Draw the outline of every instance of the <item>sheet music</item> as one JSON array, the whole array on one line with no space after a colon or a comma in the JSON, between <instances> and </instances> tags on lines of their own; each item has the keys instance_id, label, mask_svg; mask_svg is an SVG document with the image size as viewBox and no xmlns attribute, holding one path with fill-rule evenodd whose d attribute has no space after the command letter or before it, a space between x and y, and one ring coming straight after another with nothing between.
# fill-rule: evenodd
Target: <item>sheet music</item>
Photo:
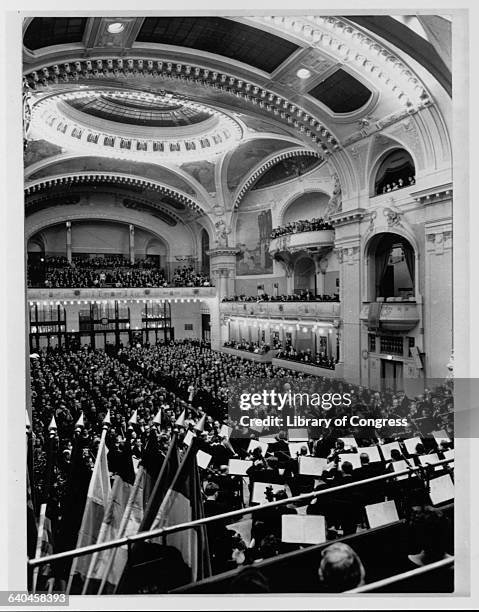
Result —
<instances>
[{"instance_id":1,"label":"sheet music","mask_svg":"<svg viewBox=\"0 0 479 612\"><path fill-rule=\"evenodd\" d=\"M228 465L228 473L231 475L246 476L247 469L253 465L253 462L249 460L230 459Z\"/></svg>"},{"instance_id":2,"label":"sheet music","mask_svg":"<svg viewBox=\"0 0 479 612\"><path fill-rule=\"evenodd\" d=\"M319 544L326 541L325 517L321 515L282 515L282 541L286 543L309 544Z\"/></svg>"},{"instance_id":3,"label":"sheet music","mask_svg":"<svg viewBox=\"0 0 479 612\"><path fill-rule=\"evenodd\" d=\"M322 472L326 469L327 464L327 460L324 458L311 457L299 456L299 474L303 475L316 476L321 476Z\"/></svg>"},{"instance_id":4,"label":"sheet music","mask_svg":"<svg viewBox=\"0 0 479 612\"><path fill-rule=\"evenodd\" d=\"M211 455L201 450L198 450L196 457L197 463L199 467L203 469L207 469L208 466L212 459Z\"/></svg>"},{"instance_id":5,"label":"sheet music","mask_svg":"<svg viewBox=\"0 0 479 612\"><path fill-rule=\"evenodd\" d=\"M437 505L444 502L452 500L454 497L454 485L452 480L449 474L444 475L430 480L430 497L433 505Z\"/></svg>"},{"instance_id":6,"label":"sheet music","mask_svg":"<svg viewBox=\"0 0 479 612\"><path fill-rule=\"evenodd\" d=\"M373 528L399 521L399 518L394 500L391 500L369 505L368 504L365 508L370 528Z\"/></svg>"},{"instance_id":7,"label":"sheet music","mask_svg":"<svg viewBox=\"0 0 479 612\"><path fill-rule=\"evenodd\" d=\"M340 462L339 466L340 465L346 461L349 461L352 465L354 469L361 467L361 463L359 454L357 453L343 453L338 455Z\"/></svg>"},{"instance_id":8,"label":"sheet music","mask_svg":"<svg viewBox=\"0 0 479 612\"><path fill-rule=\"evenodd\" d=\"M377 462L381 462L382 460L377 446L372 446L370 447L358 447L358 454L364 453L368 455L369 457L370 463Z\"/></svg>"}]
</instances>

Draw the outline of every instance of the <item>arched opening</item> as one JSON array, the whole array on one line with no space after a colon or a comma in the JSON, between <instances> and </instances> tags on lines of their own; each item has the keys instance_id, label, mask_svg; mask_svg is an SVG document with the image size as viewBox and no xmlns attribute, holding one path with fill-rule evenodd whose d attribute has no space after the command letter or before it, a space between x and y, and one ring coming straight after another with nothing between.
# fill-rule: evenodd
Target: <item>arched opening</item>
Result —
<instances>
[{"instance_id":1,"label":"arched opening","mask_svg":"<svg viewBox=\"0 0 479 612\"><path fill-rule=\"evenodd\" d=\"M147 243L145 249L145 259L153 264L158 268L166 269L167 247L164 242L157 238L151 238Z\"/></svg>"},{"instance_id":2,"label":"arched opening","mask_svg":"<svg viewBox=\"0 0 479 612\"><path fill-rule=\"evenodd\" d=\"M313 219L323 217L326 211L329 199L328 195L322 192L317 191L315 192L309 192L301 195L289 204L283 214L283 218L280 224L285 225L303 220L311 221Z\"/></svg>"},{"instance_id":3,"label":"arched opening","mask_svg":"<svg viewBox=\"0 0 479 612\"><path fill-rule=\"evenodd\" d=\"M314 262L310 257L304 256L297 260L294 269L294 292L297 294L302 294L308 292L312 292L313 295L316 295L316 283L315 266Z\"/></svg>"},{"instance_id":4,"label":"arched opening","mask_svg":"<svg viewBox=\"0 0 479 612\"><path fill-rule=\"evenodd\" d=\"M370 244L368 253L370 290L372 300L382 299L387 300L399 299L414 300L415 294L415 254L414 249L408 240L402 236L394 233L385 232L374 237Z\"/></svg>"},{"instance_id":5,"label":"arched opening","mask_svg":"<svg viewBox=\"0 0 479 612\"><path fill-rule=\"evenodd\" d=\"M415 183L415 167L414 162L410 154L405 149L395 149L389 152L380 164L376 174L374 188L374 195L378 195L411 186Z\"/></svg>"},{"instance_id":6,"label":"arched opening","mask_svg":"<svg viewBox=\"0 0 479 612\"><path fill-rule=\"evenodd\" d=\"M210 246L209 237L208 232L204 229L202 229L201 234L201 272L204 274L209 274L210 270L210 257L208 253Z\"/></svg>"}]
</instances>

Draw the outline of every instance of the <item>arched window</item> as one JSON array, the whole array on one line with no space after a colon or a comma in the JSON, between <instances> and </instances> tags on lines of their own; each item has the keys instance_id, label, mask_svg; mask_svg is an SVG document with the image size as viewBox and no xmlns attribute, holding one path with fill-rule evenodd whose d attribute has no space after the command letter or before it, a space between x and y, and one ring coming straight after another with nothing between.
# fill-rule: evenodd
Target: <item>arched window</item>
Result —
<instances>
[{"instance_id":1,"label":"arched window","mask_svg":"<svg viewBox=\"0 0 479 612\"><path fill-rule=\"evenodd\" d=\"M382 298L387 301L395 299L408 300L414 299L415 293L415 254L412 246L407 239L397 234L391 233L382 233L375 237L371 242L369 249L370 288L372 300Z\"/></svg>"},{"instance_id":2,"label":"arched window","mask_svg":"<svg viewBox=\"0 0 479 612\"><path fill-rule=\"evenodd\" d=\"M380 165L377 172L375 181L374 194L377 195L390 192L415 184L415 168L413 160L410 154L406 151L402 149L396 149L387 155Z\"/></svg>"}]
</instances>

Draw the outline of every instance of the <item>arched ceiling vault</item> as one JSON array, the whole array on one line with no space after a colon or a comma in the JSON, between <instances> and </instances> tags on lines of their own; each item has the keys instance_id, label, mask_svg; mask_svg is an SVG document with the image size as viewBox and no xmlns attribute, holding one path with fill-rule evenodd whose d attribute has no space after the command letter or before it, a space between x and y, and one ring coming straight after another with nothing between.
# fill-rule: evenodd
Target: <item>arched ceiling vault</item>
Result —
<instances>
[{"instance_id":1,"label":"arched ceiling vault","mask_svg":"<svg viewBox=\"0 0 479 612\"><path fill-rule=\"evenodd\" d=\"M254 183L275 153L266 147L263 156L239 176L233 189L227 188L235 153L246 141L285 140L284 146L323 158L340 180L344 194L357 192L360 183L351 149L375 131L404 120L415 122L414 116L434 106L434 78L444 86L446 75L430 67L431 82L425 82L397 50L385 41L386 22L381 22L381 31L351 17L307 15L301 16L201 17L101 17L27 18L24 23L24 90L26 94L26 135L38 142L42 138L54 146L44 156L102 156L129 162L134 176L136 163L166 168L177 178L155 182L192 201L202 214L230 210ZM33 160L41 168L41 152ZM139 180L155 181L138 172ZM422 63L420 49L413 60ZM420 136L422 122L414 123ZM411 54L415 44L409 40ZM118 32L110 32L114 23ZM190 188L181 189L181 181Z\"/></svg>"}]
</instances>

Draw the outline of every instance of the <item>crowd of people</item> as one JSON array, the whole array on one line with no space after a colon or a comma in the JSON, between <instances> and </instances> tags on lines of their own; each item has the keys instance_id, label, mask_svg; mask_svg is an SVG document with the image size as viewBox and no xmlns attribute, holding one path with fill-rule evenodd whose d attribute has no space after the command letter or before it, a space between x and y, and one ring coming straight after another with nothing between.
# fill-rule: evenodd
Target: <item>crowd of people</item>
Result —
<instances>
[{"instance_id":1,"label":"crowd of people","mask_svg":"<svg viewBox=\"0 0 479 612\"><path fill-rule=\"evenodd\" d=\"M414 185L415 184L415 180L414 176L410 176L406 179L400 178L396 181L392 181L391 183L385 183L382 188L379 192L383 194L386 193Z\"/></svg>"},{"instance_id":2,"label":"crowd of people","mask_svg":"<svg viewBox=\"0 0 479 612\"><path fill-rule=\"evenodd\" d=\"M215 351L205 341L183 340L153 345L129 345L110 352L84 347L75 351L58 348L41 351L31 359L31 387L34 484L37 495L41 496L44 483L48 426L54 415L58 429L59 455L55 486L61 518L77 423L81 413L84 420L80 435L83 441L85 470L91 473L105 414L110 410L111 420L107 439L109 470L114 475L127 446L139 462L143 460L147 439L154 430L160 448L165 454L180 413L184 413L186 419L178 429L180 444L188 429L192 431L201 417L206 417L204 430L199 435L199 448L212 456L208 469L201 469L205 514L209 516L248 505L255 481L282 485L276 493L266 490L265 497L270 500L319 488L329 488L390 470L393 459L369 466L368 454L360 456L361 467L354 469L352 462L344 460L344 453L355 451L338 438L354 435L361 447L411 435L422 435L424 446L421 452L442 452L452 446L446 442L438 449L428 432L444 429L452 440L452 393L448 384L410 399L403 392L375 391L336 380L313 376ZM265 427L261 433L240 423L239 400L243 393L278 388L277 384L314 393L351 393L352 401L347 413L382 418L408 417L408 426L402 430L383 428L380 433L370 428L333 427L321 432L310 429L300 451L291 452L287 432L276 427ZM293 506L284 505L254 515L249 536L242 536L222 523L212 523L208 528L211 563L215 574L298 548L281 540L281 515L301 511ZM306 514L324 514L329 541L367 528L362 492L356 497L335 495L326 502L313 501L306 505ZM403 485L395 484L367 492L368 502L387 497L396 500L401 516L407 516L412 507L431 505L421 478L408 479L407 496ZM298 473L298 456L325 457L328 466L317 479ZM251 461L246 478L228 473L228 462L232 457ZM402 448L399 458L414 466L417 456ZM261 418L271 413L272 407L258 406L250 414ZM266 449L250 444L260 436L269 436L271 442ZM340 415L346 409L333 407L327 416ZM161 408L161 425L156 428L153 418ZM128 422L135 410L138 417L133 427ZM230 428L230 435L224 435L224 424Z\"/></svg>"},{"instance_id":3,"label":"crowd of people","mask_svg":"<svg viewBox=\"0 0 479 612\"><path fill-rule=\"evenodd\" d=\"M306 301L327 302L339 302L339 294L334 294L330 295L326 294L315 294L310 290L301 290L303 291L290 294L283 294L275 296L264 293L253 296L248 296L244 294L236 295L222 298L222 302L302 302Z\"/></svg>"},{"instance_id":4,"label":"crowd of people","mask_svg":"<svg viewBox=\"0 0 479 612\"><path fill-rule=\"evenodd\" d=\"M70 264L65 257L52 257L45 260L40 267L38 263L28 265L28 286L55 288L102 288L106 287L121 288L196 287L209 287L212 283L207 275L195 272L193 267L183 267L175 269L170 283L164 270L155 266L153 262L147 259L137 261L132 263L122 256L92 258L75 258Z\"/></svg>"},{"instance_id":5,"label":"crowd of people","mask_svg":"<svg viewBox=\"0 0 479 612\"><path fill-rule=\"evenodd\" d=\"M177 268L174 273L172 279L172 285L182 287L207 287L212 286L210 279L206 274L196 272L193 267L184 267L180 268Z\"/></svg>"},{"instance_id":6,"label":"crowd of people","mask_svg":"<svg viewBox=\"0 0 479 612\"><path fill-rule=\"evenodd\" d=\"M332 225L323 219L321 218L313 218L309 220L299 220L290 222L286 225L273 228L270 237L274 239L284 235L305 232L327 230L333 229Z\"/></svg>"},{"instance_id":7,"label":"crowd of people","mask_svg":"<svg viewBox=\"0 0 479 612\"><path fill-rule=\"evenodd\" d=\"M333 357L329 356L323 351L319 351L314 353L309 349L299 351L290 345L286 345L280 349L276 355L276 358L290 360L334 370L335 368L336 361Z\"/></svg>"},{"instance_id":8,"label":"crowd of people","mask_svg":"<svg viewBox=\"0 0 479 612\"><path fill-rule=\"evenodd\" d=\"M251 342L242 340L240 341L231 340L224 342L224 347L229 348L251 352L257 354L266 354L271 350L275 350L279 348L281 344L278 340L273 338L271 344L268 344L264 342Z\"/></svg>"}]
</instances>

